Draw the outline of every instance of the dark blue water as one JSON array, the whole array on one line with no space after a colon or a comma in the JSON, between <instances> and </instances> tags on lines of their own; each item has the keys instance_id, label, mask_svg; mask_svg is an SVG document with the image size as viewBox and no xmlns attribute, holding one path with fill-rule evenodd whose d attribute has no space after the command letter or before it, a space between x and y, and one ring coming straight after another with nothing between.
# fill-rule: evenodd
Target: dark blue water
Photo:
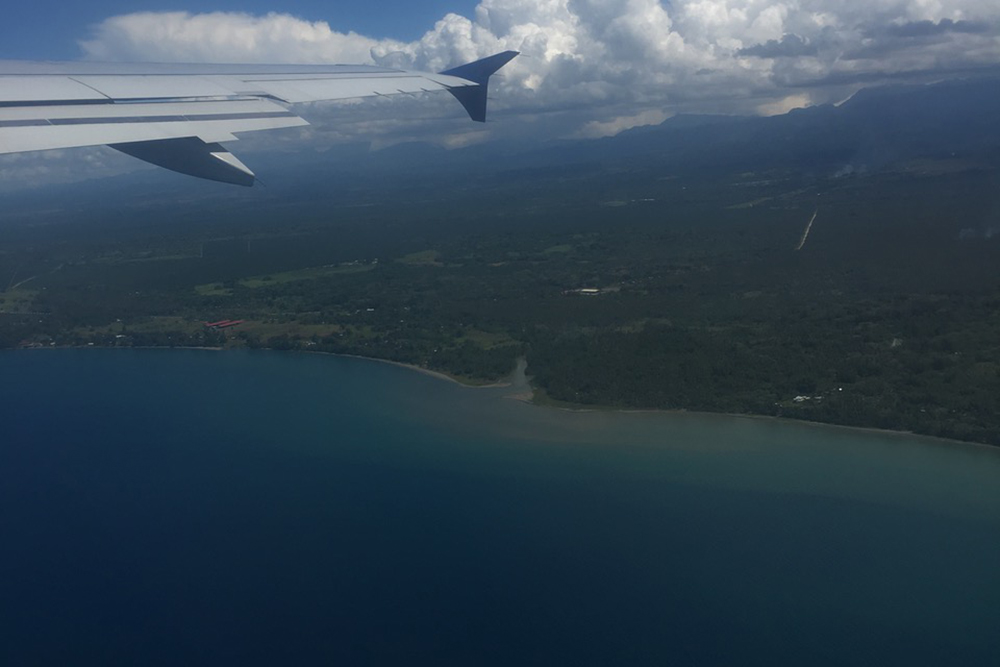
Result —
<instances>
[{"instance_id":1,"label":"dark blue water","mask_svg":"<svg viewBox=\"0 0 1000 667\"><path fill-rule=\"evenodd\" d=\"M501 397L501 389L468 389L387 364L313 355L179 351L48 350L0 353L0 665L359 664L474 664L887 665L996 664L1000 649L1000 451L905 437L747 419L682 415L574 413L536 408Z\"/></svg>"}]
</instances>

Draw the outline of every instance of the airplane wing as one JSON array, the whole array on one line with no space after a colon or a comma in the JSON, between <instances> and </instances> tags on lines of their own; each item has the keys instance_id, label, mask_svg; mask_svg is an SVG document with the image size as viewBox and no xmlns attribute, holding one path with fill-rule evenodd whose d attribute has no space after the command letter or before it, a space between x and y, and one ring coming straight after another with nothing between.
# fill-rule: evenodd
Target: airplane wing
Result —
<instances>
[{"instance_id":1,"label":"airplane wing","mask_svg":"<svg viewBox=\"0 0 1000 667\"><path fill-rule=\"evenodd\" d=\"M236 139L236 133L308 125L288 105L305 102L425 92L447 91L457 98L474 121L485 122L488 78L518 54L512 50L438 73L431 73L352 65L124 65L97 63L35 63L0 61L0 154L50 149L105 145L162 167L201 178L248 186L255 182L254 173L220 144Z\"/></svg>"}]
</instances>

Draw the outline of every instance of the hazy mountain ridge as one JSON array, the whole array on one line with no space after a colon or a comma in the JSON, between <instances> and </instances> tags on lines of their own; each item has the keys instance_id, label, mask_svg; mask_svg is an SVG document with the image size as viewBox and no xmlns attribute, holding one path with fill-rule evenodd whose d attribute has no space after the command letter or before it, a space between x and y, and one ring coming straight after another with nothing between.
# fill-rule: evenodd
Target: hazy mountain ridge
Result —
<instances>
[{"instance_id":1,"label":"hazy mountain ridge","mask_svg":"<svg viewBox=\"0 0 1000 667\"><path fill-rule=\"evenodd\" d=\"M346 188L386 189L385 177L392 177L391 187L439 187L443 177L452 188L459 182L482 178L559 177L578 170L623 169L651 169L673 175L706 176L785 169L819 177L872 173L920 158L969 160L962 168L1000 165L1000 78L982 78L923 85L895 85L863 89L842 104L810 107L768 117L680 114L657 125L629 129L615 136L594 140L553 140L540 144L492 142L451 150L417 140L373 152L361 142L332 147L327 151L261 151L242 156L259 171L265 187L249 193L148 170L105 179L4 195L10 209L68 198L100 207L107 190L114 189L120 202L123 191L141 199L146 196L179 198L242 199L323 195Z\"/></svg>"},{"instance_id":2,"label":"hazy mountain ridge","mask_svg":"<svg viewBox=\"0 0 1000 667\"><path fill-rule=\"evenodd\" d=\"M1000 165L1000 88L1000 79L991 78L940 82L927 85L893 85L863 89L840 105L819 105L768 117L684 114L675 115L658 125L633 128L611 137L594 140L553 140L540 145L516 145L494 142L451 151L420 142L402 144L367 154L361 161L351 160L352 168L398 171L418 170L425 176L432 171L460 172L562 167L574 164L643 166L693 174L776 169L793 169L821 176L878 171L907 160L965 157ZM336 154L326 167L338 169Z\"/></svg>"},{"instance_id":3,"label":"hazy mountain ridge","mask_svg":"<svg viewBox=\"0 0 1000 667\"><path fill-rule=\"evenodd\" d=\"M793 110L783 115L767 117L674 116L655 128L639 128L602 141L600 150L610 156L656 156L673 165L712 170L777 167L837 171L849 167L856 171L877 170L895 162L924 157L950 157L954 154L998 160L1000 150L1000 80L952 81L923 86L890 86L864 89L839 106L825 105Z\"/></svg>"}]
</instances>

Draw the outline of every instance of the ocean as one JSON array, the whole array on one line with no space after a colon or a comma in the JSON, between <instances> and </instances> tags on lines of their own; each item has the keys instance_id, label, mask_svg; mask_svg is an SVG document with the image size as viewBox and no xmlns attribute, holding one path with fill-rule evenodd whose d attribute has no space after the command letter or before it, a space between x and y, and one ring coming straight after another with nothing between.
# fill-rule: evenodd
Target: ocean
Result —
<instances>
[{"instance_id":1,"label":"ocean","mask_svg":"<svg viewBox=\"0 0 1000 667\"><path fill-rule=\"evenodd\" d=\"M996 665L1000 644L1000 449L907 436L761 419L679 413L572 412L534 406L509 398L510 388L467 388L402 367L360 359L278 352L89 349L7 351L0 360L0 665L340 664L345 665L892 665Z\"/></svg>"}]
</instances>

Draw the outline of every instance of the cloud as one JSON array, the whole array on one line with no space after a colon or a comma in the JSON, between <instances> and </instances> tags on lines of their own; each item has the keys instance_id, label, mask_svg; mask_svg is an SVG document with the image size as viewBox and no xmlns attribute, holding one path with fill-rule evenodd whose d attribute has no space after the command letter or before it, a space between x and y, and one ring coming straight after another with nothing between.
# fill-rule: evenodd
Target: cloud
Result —
<instances>
[{"instance_id":1,"label":"cloud","mask_svg":"<svg viewBox=\"0 0 1000 667\"><path fill-rule=\"evenodd\" d=\"M607 121L591 121L584 125L576 135L583 138L598 138L616 135L625 130L637 127L660 124L670 116L664 110L650 109L639 113L626 116L620 116Z\"/></svg>"},{"instance_id":2,"label":"cloud","mask_svg":"<svg viewBox=\"0 0 1000 667\"><path fill-rule=\"evenodd\" d=\"M371 48L392 42L364 37L353 32L343 33L332 30L325 21L308 22L286 14L272 13L262 16L237 13L140 12L108 18L93 28L93 36L79 43L88 59L103 61L168 62L293 62L297 63L358 62L370 61Z\"/></svg>"},{"instance_id":3,"label":"cloud","mask_svg":"<svg viewBox=\"0 0 1000 667\"><path fill-rule=\"evenodd\" d=\"M677 111L753 111L796 94L788 89L807 87L813 103L843 98L845 84L1000 65L1000 4L992 0L932 0L926 2L815 0L482 0L471 18L447 13L418 40L402 42L337 31L324 21L311 21L279 13L256 16L239 13L145 12L112 17L94 26L91 36L80 43L86 57L101 60L247 62L359 62L436 71L508 48L524 54L508 66L493 89L497 99L493 109L517 111L519 117L561 113L565 122L564 136L581 135L582 129L658 108L667 114Z\"/></svg>"},{"instance_id":4,"label":"cloud","mask_svg":"<svg viewBox=\"0 0 1000 667\"><path fill-rule=\"evenodd\" d=\"M886 34L899 37L926 37L940 35L947 33L955 33L978 34L990 32L991 27L988 23L962 20L955 21L945 18L937 22L927 20L887 25L884 30Z\"/></svg>"},{"instance_id":5,"label":"cloud","mask_svg":"<svg viewBox=\"0 0 1000 667\"><path fill-rule=\"evenodd\" d=\"M761 58L781 58L811 56L818 56L818 50L816 46L807 42L796 34L786 34L779 40L770 39L765 43L739 49L736 54L740 56L749 56Z\"/></svg>"},{"instance_id":6,"label":"cloud","mask_svg":"<svg viewBox=\"0 0 1000 667\"><path fill-rule=\"evenodd\" d=\"M0 194L35 188L40 188L56 183L72 183L113 176L141 169L153 169L150 165L133 160L123 160L120 153L104 146L68 150L54 150L0 155Z\"/></svg>"},{"instance_id":7,"label":"cloud","mask_svg":"<svg viewBox=\"0 0 1000 667\"><path fill-rule=\"evenodd\" d=\"M770 116L784 114L794 109L809 107L813 102L807 93L796 93L779 100L762 104L757 107L758 114L764 116Z\"/></svg>"}]
</instances>

